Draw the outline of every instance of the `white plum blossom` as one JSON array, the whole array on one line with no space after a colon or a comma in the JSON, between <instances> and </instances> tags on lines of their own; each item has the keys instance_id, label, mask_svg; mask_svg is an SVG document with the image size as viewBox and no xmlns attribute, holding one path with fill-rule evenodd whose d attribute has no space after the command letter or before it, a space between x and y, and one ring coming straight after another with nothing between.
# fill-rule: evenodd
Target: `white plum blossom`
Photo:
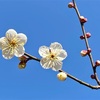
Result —
<instances>
[{"instance_id":1,"label":"white plum blossom","mask_svg":"<svg viewBox=\"0 0 100 100\"><path fill-rule=\"evenodd\" d=\"M67 53L63 48L61 44L57 42L53 42L55 43L51 43L50 47L45 46L41 46L39 49L39 53L42 58L41 57L40 63L43 68L46 69L52 68L52 70L57 71L61 69L62 67L63 62L61 61L63 60L67 57Z\"/></svg>"},{"instance_id":2,"label":"white plum blossom","mask_svg":"<svg viewBox=\"0 0 100 100\"><path fill-rule=\"evenodd\" d=\"M11 59L15 54L16 57L20 57L24 54L25 50L24 45L27 41L27 38L25 34L21 33L17 34L17 33L14 29L10 29L6 32L6 36L1 38L0 39L0 49L2 50L2 54L5 59Z\"/></svg>"}]
</instances>

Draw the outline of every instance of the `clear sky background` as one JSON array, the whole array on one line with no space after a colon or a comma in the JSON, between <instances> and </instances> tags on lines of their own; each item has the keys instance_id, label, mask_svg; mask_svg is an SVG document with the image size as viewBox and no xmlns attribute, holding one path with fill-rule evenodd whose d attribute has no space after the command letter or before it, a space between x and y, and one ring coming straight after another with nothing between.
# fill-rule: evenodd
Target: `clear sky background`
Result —
<instances>
[{"instance_id":1,"label":"clear sky background","mask_svg":"<svg viewBox=\"0 0 100 100\"><path fill-rule=\"evenodd\" d=\"M88 57L81 57L79 52L83 49L87 49L86 48L84 41L79 38L82 33L79 21L75 12L74 9L68 9L67 4L72 0L0 0L0 37L6 36L5 35L6 31L11 28L15 29L18 33L22 32L27 35L28 39L28 41L26 45L25 44L26 52L28 53L39 58L41 58L38 53L38 50L40 46L44 45L48 46L53 42L58 42L62 44L63 48L67 51L68 55L67 59L64 60L63 65L63 70L64 70L69 73L80 79L93 85L96 85L96 82L90 78L91 73L92 75L92 70L90 62ZM2 56L1 50L0 52L0 100L99 100L100 98L100 90L93 90L78 83L69 78L67 78L67 80L63 82L58 80L56 76L57 72L50 70L52 69L48 70L43 69L37 61L29 61L26 68L22 70L21 71L18 67L19 60L15 57L10 60L5 60ZM76 0L77 4L78 7L81 14L82 15L88 18L88 21L85 25L86 31L91 33L92 35L90 39L89 37L89 43L92 50L94 61L100 59L100 0ZM100 76L100 68L98 67L97 71L99 76Z\"/></svg>"}]
</instances>

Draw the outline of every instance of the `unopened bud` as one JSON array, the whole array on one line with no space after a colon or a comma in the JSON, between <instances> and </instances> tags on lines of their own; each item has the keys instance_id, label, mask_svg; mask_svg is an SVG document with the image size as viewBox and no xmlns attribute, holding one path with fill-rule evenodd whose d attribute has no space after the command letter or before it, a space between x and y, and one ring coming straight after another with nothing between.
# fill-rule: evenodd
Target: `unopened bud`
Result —
<instances>
[{"instance_id":1,"label":"unopened bud","mask_svg":"<svg viewBox=\"0 0 100 100\"><path fill-rule=\"evenodd\" d=\"M80 36L80 39L85 39L85 37L84 36Z\"/></svg>"},{"instance_id":2,"label":"unopened bud","mask_svg":"<svg viewBox=\"0 0 100 100\"><path fill-rule=\"evenodd\" d=\"M96 66L100 66L100 60L97 60L95 63Z\"/></svg>"},{"instance_id":3,"label":"unopened bud","mask_svg":"<svg viewBox=\"0 0 100 100\"><path fill-rule=\"evenodd\" d=\"M20 59L18 60L22 61L26 61L27 59L28 58L24 55L18 58Z\"/></svg>"},{"instance_id":4,"label":"unopened bud","mask_svg":"<svg viewBox=\"0 0 100 100\"><path fill-rule=\"evenodd\" d=\"M88 38L92 36L91 35L88 31L88 33L86 33L86 37Z\"/></svg>"},{"instance_id":5,"label":"unopened bud","mask_svg":"<svg viewBox=\"0 0 100 100\"><path fill-rule=\"evenodd\" d=\"M85 16L80 16L80 22L83 23L87 22L87 18L83 17Z\"/></svg>"},{"instance_id":6,"label":"unopened bud","mask_svg":"<svg viewBox=\"0 0 100 100\"><path fill-rule=\"evenodd\" d=\"M95 75L91 75L91 78L94 79L95 79Z\"/></svg>"},{"instance_id":7,"label":"unopened bud","mask_svg":"<svg viewBox=\"0 0 100 100\"><path fill-rule=\"evenodd\" d=\"M74 5L71 1L68 5L69 8L74 8Z\"/></svg>"},{"instance_id":8,"label":"unopened bud","mask_svg":"<svg viewBox=\"0 0 100 100\"><path fill-rule=\"evenodd\" d=\"M91 36L91 34L89 32L85 34L87 38L90 38ZM85 39L85 36L80 36L80 39Z\"/></svg>"},{"instance_id":9,"label":"unopened bud","mask_svg":"<svg viewBox=\"0 0 100 100\"><path fill-rule=\"evenodd\" d=\"M91 48L88 48L87 52L88 54L91 53Z\"/></svg>"},{"instance_id":10,"label":"unopened bud","mask_svg":"<svg viewBox=\"0 0 100 100\"><path fill-rule=\"evenodd\" d=\"M57 78L62 81L66 80L67 76L67 74L65 72L61 72L57 74Z\"/></svg>"},{"instance_id":11,"label":"unopened bud","mask_svg":"<svg viewBox=\"0 0 100 100\"><path fill-rule=\"evenodd\" d=\"M89 53L88 52L87 50L83 50L80 52L81 56L85 57L83 56L85 56Z\"/></svg>"},{"instance_id":12,"label":"unopened bud","mask_svg":"<svg viewBox=\"0 0 100 100\"><path fill-rule=\"evenodd\" d=\"M21 61L18 66L20 70L21 69L24 69L26 66L26 62L23 62Z\"/></svg>"}]
</instances>

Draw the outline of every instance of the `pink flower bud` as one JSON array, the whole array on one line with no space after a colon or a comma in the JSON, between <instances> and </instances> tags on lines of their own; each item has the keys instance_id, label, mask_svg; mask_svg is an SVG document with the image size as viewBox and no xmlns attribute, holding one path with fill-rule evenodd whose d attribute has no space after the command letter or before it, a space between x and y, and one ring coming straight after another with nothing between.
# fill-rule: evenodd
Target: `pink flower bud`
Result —
<instances>
[{"instance_id":1,"label":"pink flower bud","mask_svg":"<svg viewBox=\"0 0 100 100\"><path fill-rule=\"evenodd\" d=\"M89 53L88 52L87 50L83 50L80 52L81 56L85 57L83 56L85 56Z\"/></svg>"},{"instance_id":2,"label":"pink flower bud","mask_svg":"<svg viewBox=\"0 0 100 100\"><path fill-rule=\"evenodd\" d=\"M91 53L91 49L90 47L87 51L88 54Z\"/></svg>"},{"instance_id":3,"label":"pink flower bud","mask_svg":"<svg viewBox=\"0 0 100 100\"><path fill-rule=\"evenodd\" d=\"M91 75L91 78L94 79L95 79L95 75Z\"/></svg>"},{"instance_id":4,"label":"pink flower bud","mask_svg":"<svg viewBox=\"0 0 100 100\"><path fill-rule=\"evenodd\" d=\"M87 18L83 17L85 16L80 16L80 22L83 23L87 22Z\"/></svg>"},{"instance_id":5,"label":"pink flower bud","mask_svg":"<svg viewBox=\"0 0 100 100\"><path fill-rule=\"evenodd\" d=\"M68 5L69 8L74 8L74 5L71 1Z\"/></svg>"},{"instance_id":6,"label":"pink flower bud","mask_svg":"<svg viewBox=\"0 0 100 100\"><path fill-rule=\"evenodd\" d=\"M80 39L85 39L85 37L84 36L80 36Z\"/></svg>"},{"instance_id":7,"label":"pink flower bud","mask_svg":"<svg viewBox=\"0 0 100 100\"><path fill-rule=\"evenodd\" d=\"M91 34L89 32L85 34L87 38L90 38L91 36ZM80 39L85 39L85 37L84 36L80 36Z\"/></svg>"},{"instance_id":8,"label":"pink flower bud","mask_svg":"<svg viewBox=\"0 0 100 100\"><path fill-rule=\"evenodd\" d=\"M88 33L86 33L86 37L88 38L92 36L91 35L88 31Z\"/></svg>"},{"instance_id":9,"label":"pink flower bud","mask_svg":"<svg viewBox=\"0 0 100 100\"><path fill-rule=\"evenodd\" d=\"M100 60L98 60L95 62L95 66L100 66Z\"/></svg>"}]
</instances>

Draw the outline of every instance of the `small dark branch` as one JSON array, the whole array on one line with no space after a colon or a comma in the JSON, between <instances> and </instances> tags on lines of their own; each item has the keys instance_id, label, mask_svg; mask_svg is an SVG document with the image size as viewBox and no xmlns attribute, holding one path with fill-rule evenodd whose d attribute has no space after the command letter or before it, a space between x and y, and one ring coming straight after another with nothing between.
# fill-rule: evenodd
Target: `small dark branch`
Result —
<instances>
[{"instance_id":1,"label":"small dark branch","mask_svg":"<svg viewBox=\"0 0 100 100\"><path fill-rule=\"evenodd\" d=\"M85 33L86 33L85 30L84 26L85 25L81 24L82 31L85 38L85 42L87 50L90 48L89 45L88 40ZM89 55L90 61L93 68L95 67L92 55L91 53L87 54ZM93 69L94 73L96 72L94 71Z\"/></svg>"},{"instance_id":2,"label":"small dark branch","mask_svg":"<svg viewBox=\"0 0 100 100\"><path fill-rule=\"evenodd\" d=\"M75 2L75 0L72 0L74 5L74 9L75 9L77 15L80 22L81 27L82 31L83 34L85 38L85 42L87 50L90 48L89 45L87 37L85 33L87 32L85 32L84 23L83 24L80 20L80 14L77 6ZM97 75L95 66L92 55L90 52L88 55L92 66L93 72L95 76L95 79L98 84L99 86L100 84L100 80L99 80Z\"/></svg>"},{"instance_id":3,"label":"small dark branch","mask_svg":"<svg viewBox=\"0 0 100 100\"><path fill-rule=\"evenodd\" d=\"M29 59L32 59L40 62L40 59L33 56L27 53L24 53L24 56L25 54L28 58L29 56Z\"/></svg>"},{"instance_id":4,"label":"small dark branch","mask_svg":"<svg viewBox=\"0 0 100 100\"><path fill-rule=\"evenodd\" d=\"M65 72L66 73L68 77L79 83L88 87L92 89L100 89L100 88L99 84L98 86L94 86L87 83L81 80L80 80L77 78ZM64 72L63 70L59 70L59 72Z\"/></svg>"},{"instance_id":5,"label":"small dark branch","mask_svg":"<svg viewBox=\"0 0 100 100\"><path fill-rule=\"evenodd\" d=\"M97 81L98 85L100 85L100 81L96 72L96 67L94 67L94 72L95 80Z\"/></svg>"},{"instance_id":6,"label":"small dark branch","mask_svg":"<svg viewBox=\"0 0 100 100\"><path fill-rule=\"evenodd\" d=\"M76 4L75 0L72 0L74 5L74 8L76 12L79 19L80 19L80 14Z\"/></svg>"},{"instance_id":7,"label":"small dark branch","mask_svg":"<svg viewBox=\"0 0 100 100\"><path fill-rule=\"evenodd\" d=\"M93 89L100 89L100 86L93 86L89 84L84 82L85 81L82 81L75 77L62 70L59 70L59 72L65 72L69 78L70 78L81 84ZM40 59L33 56L27 53L24 53L24 56L25 54L28 58L29 56L29 59L38 61L39 63L40 61Z\"/></svg>"}]
</instances>

